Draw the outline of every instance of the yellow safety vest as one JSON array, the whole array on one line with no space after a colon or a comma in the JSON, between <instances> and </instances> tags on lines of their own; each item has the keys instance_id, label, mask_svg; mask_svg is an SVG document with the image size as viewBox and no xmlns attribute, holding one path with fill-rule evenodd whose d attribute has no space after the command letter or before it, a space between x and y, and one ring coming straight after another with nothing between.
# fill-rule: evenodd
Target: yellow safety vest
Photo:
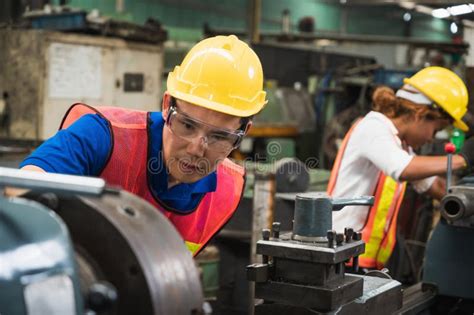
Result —
<instances>
[{"instance_id":1,"label":"yellow safety vest","mask_svg":"<svg viewBox=\"0 0 474 315\"><path fill-rule=\"evenodd\" d=\"M359 257L359 265L364 268L382 268L391 256L396 240L396 230L398 213L405 191L406 183L399 183L389 176L387 176L382 172L380 172L375 190L373 194L375 196L374 204L369 210L365 225L360 232L362 232L362 238L366 244L365 253ZM345 137L338 152L331 174L327 190L327 195L332 195L334 190L342 159L350 137L359 120L351 128Z\"/></svg>"}]
</instances>

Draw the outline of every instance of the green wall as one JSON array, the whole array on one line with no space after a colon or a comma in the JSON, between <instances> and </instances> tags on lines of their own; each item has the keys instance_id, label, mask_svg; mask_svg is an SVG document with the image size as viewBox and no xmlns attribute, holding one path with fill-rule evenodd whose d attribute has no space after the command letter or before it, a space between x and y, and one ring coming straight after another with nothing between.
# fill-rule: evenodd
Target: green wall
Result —
<instances>
[{"instance_id":1,"label":"green wall","mask_svg":"<svg viewBox=\"0 0 474 315\"><path fill-rule=\"evenodd\" d=\"M347 32L353 34L387 35L388 36L404 36L405 23L403 20L403 16L406 11L400 8L393 8L389 10L385 9L380 6L374 6L372 7L360 7L362 8L353 7L349 9ZM451 37L449 29L449 22L441 19L434 18L428 15L414 12L411 12L412 17L411 22L411 37L419 38L429 40L449 41Z\"/></svg>"},{"instance_id":2,"label":"green wall","mask_svg":"<svg viewBox=\"0 0 474 315\"><path fill-rule=\"evenodd\" d=\"M306 0L299 0L295 1L287 0L262 0L262 11L261 31L279 31L281 28L281 21L282 11L286 9L290 9L290 14L293 30L296 30L297 22L301 17L310 16L314 18L317 30L336 31L339 29L340 13L339 4L332 4L322 3L322 1Z\"/></svg>"},{"instance_id":3,"label":"green wall","mask_svg":"<svg viewBox=\"0 0 474 315\"><path fill-rule=\"evenodd\" d=\"M138 23L142 23L150 16L160 20L169 32L169 39L189 41L195 41L201 39L203 25L206 21L212 28L219 28L245 30L247 23L247 7L249 0L124 0L124 13L116 13L115 8L116 0L70 0L69 5L89 10L95 8L99 9L102 14ZM316 22L316 30L340 32L342 11L339 1L315 0L261 0L262 4L261 31L279 31L282 11L289 8L293 27L295 29L298 20L304 16L313 16ZM389 9L378 6L348 6L346 32L350 34L362 34L396 36L403 36L404 22L402 18L404 11L395 7ZM450 40L449 22L420 14L412 13L412 37L434 40ZM52 2L58 4L58 0Z\"/></svg>"}]
</instances>

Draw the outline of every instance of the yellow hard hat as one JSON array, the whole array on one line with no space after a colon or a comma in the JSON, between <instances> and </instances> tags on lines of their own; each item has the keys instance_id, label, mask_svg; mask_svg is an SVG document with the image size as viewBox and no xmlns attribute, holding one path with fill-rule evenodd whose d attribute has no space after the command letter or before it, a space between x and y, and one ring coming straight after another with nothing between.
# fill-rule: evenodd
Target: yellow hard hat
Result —
<instances>
[{"instance_id":1,"label":"yellow hard hat","mask_svg":"<svg viewBox=\"0 0 474 315\"><path fill-rule=\"evenodd\" d=\"M452 71L442 67L433 66L422 69L410 78L405 78L404 83L413 86L443 109L446 112L454 119L454 126L464 131L469 129L467 125L461 120L467 111L468 101L468 94L466 86L460 77Z\"/></svg>"},{"instance_id":2,"label":"yellow hard hat","mask_svg":"<svg viewBox=\"0 0 474 315\"><path fill-rule=\"evenodd\" d=\"M239 117L247 117L258 113L266 103L265 97L266 93L263 89L263 72L259 58L249 46L234 35L228 36L217 36L203 40L194 46L185 57L180 66L176 66L168 76L167 83L167 90L174 97L205 108Z\"/></svg>"}]
</instances>

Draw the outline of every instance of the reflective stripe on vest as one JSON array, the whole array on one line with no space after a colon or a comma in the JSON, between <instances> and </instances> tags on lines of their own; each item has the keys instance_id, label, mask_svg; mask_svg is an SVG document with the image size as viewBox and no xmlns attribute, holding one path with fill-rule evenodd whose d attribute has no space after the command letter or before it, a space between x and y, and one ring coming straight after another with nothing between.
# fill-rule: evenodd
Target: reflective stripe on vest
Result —
<instances>
[{"instance_id":1,"label":"reflective stripe on vest","mask_svg":"<svg viewBox=\"0 0 474 315\"><path fill-rule=\"evenodd\" d=\"M107 162L100 175L109 184L119 186L128 191L137 195L151 203L163 213L172 223L184 239L188 248L195 256L205 245L223 226L231 217L237 208L243 193L244 183L244 169L226 158L216 169L218 185L215 192L206 193L197 207L193 212L183 215L165 207L150 191L148 169L153 167L156 158L148 156L148 135L147 112L111 107L102 107L94 108L84 104L74 104L68 111L63 119L60 129L66 128L83 115L92 113L101 115L108 120L111 130L113 142L113 149Z\"/></svg>"},{"instance_id":2,"label":"reflective stripe on vest","mask_svg":"<svg viewBox=\"0 0 474 315\"><path fill-rule=\"evenodd\" d=\"M359 257L359 265L364 268L382 268L392 254L396 239L396 226L398 214L405 190L406 183L399 183L382 172L380 172L375 190L373 194L375 196L374 205L369 209L368 216L366 223L362 229L362 238L366 244L365 253ZM349 130L344 139L339 150L331 173L327 191L327 195L332 195L337 181L337 177L341 164L344 152L351 135L359 120Z\"/></svg>"}]
</instances>

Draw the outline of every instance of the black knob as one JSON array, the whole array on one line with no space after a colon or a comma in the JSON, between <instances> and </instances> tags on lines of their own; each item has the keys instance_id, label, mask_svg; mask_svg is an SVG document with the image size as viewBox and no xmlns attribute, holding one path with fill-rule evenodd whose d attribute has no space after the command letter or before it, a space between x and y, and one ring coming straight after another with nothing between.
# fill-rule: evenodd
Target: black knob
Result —
<instances>
[{"instance_id":1,"label":"black knob","mask_svg":"<svg viewBox=\"0 0 474 315\"><path fill-rule=\"evenodd\" d=\"M354 235L354 230L351 228L345 228L345 240L347 244L348 242L352 241L353 233Z\"/></svg>"},{"instance_id":2,"label":"black knob","mask_svg":"<svg viewBox=\"0 0 474 315\"><path fill-rule=\"evenodd\" d=\"M274 239L275 238L279 238L280 228L281 226L280 222L274 222L272 225L272 229Z\"/></svg>"},{"instance_id":3,"label":"black knob","mask_svg":"<svg viewBox=\"0 0 474 315\"><path fill-rule=\"evenodd\" d=\"M336 233L336 231L332 230L328 230L327 232L328 246L329 248L333 248L334 246L334 241Z\"/></svg>"},{"instance_id":4,"label":"black knob","mask_svg":"<svg viewBox=\"0 0 474 315\"><path fill-rule=\"evenodd\" d=\"M262 232L262 236L263 240L269 240L270 236L271 233L269 229L263 229Z\"/></svg>"},{"instance_id":5,"label":"black knob","mask_svg":"<svg viewBox=\"0 0 474 315\"><path fill-rule=\"evenodd\" d=\"M353 237L352 237L354 241L358 241L362 239L362 233L360 232L354 232Z\"/></svg>"},{"instance_id":6,"label":"black knob","mask_svg":"<svg viewBox=\"0 0 474 315\"><path fill-rule=\"evenodd\" d=\"M336 242L337 246L339 246L343 243L344 239L344 234L340 233L337 233L336 236Z\"/></svg>"},{"instance_id":7,"label":"black knob","mask_svg":"<svg viewBox=\"0 0 474 315\"><path fill-rule=\"evenodd\" d=\"M111 284L105 281L101 281L91 285L86 299L87 303L87 307L92 310L99 313L111 310L117 301L118 296L115 287Z\"/></svg>"}]
</instances>

